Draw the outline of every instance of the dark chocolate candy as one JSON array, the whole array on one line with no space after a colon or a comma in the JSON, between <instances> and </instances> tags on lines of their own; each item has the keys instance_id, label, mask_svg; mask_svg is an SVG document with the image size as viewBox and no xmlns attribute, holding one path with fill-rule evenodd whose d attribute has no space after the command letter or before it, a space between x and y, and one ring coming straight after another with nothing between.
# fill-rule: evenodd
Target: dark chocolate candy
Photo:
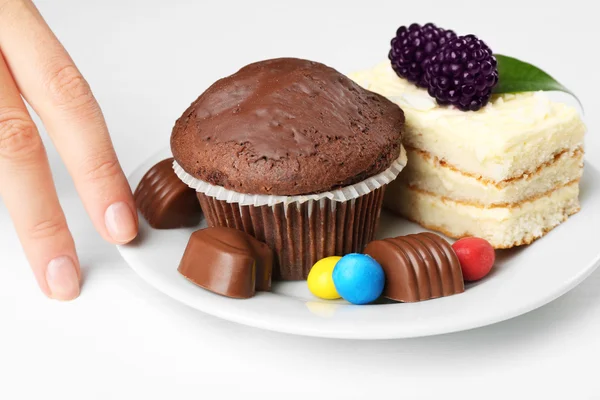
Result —
<instances>
[{"instance_id":1,"label":"dark chocolate candy","mask_svg":"<svg viewBox=\"0 0 600 400\"><path fill-rule=\"evenodd\" d=\"M271 249L266 245L245 232L231 228L219 227L213 227L196 231L191 236L179 267L178 271L189 280L199 286L218 294L234 298L248 298L253 296L256 291L269 291L271 287L271 277L274 257Z\"/></svg>"},{"instance_id":2,"label":"dark chocolate candy","mask_svg":"<svg viewBox=\"0 0 600 400\"><path fill-rule=\"evenodd\" d=\"M144 217L154 229L170 229L195 226L199 223L202 212L196 197L196 191L190 188L178 178L173 170L173 157L162 161L153 166L144 176L140 182L134 194L136 205Z\"/></svg>"},{"instance_id":3,"label":"dark chocolate candy","mask_svg":"<svg viewBox=\"0 0 600 400\"><path fill-rule=\"evenodd\" d=\"M429 232L416 234L374 241L368 244L364 252L379 262L383 268L386 276L386 284L383 295L390 299L403 302L414 302L462 293L464 289L464 283L460 263L450 244L440 236Z\"/></svg>"}]
</instances>

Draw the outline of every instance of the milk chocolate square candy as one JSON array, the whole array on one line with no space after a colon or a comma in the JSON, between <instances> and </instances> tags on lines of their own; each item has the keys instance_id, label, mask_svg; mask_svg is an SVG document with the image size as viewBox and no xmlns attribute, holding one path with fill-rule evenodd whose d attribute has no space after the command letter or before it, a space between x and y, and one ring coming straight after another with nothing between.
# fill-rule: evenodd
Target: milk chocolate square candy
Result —
<instances>
[{"instance_id":1,"label":"milk chocolate square candy","mask_svg":"<svg viewBox=\"0 0 600 400\"><path fill-rule=\"evenodd\" d=\"M221 295L234 298L250 298L258 291L269 291L271 287L271 277L274 259L272 250L266 245L245 232L231 228L219 227L213 227L196 231L191 236L184 254L179 266L178 271L190 281L203 288Z\"/></svg>"}]
</instances>

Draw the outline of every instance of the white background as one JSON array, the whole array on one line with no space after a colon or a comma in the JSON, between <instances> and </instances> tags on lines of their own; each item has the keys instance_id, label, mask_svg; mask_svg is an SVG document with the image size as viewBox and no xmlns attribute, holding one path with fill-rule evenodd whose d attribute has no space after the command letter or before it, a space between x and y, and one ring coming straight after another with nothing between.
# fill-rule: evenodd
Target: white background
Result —
<instances>
[{"instance_id":1,"label":"white background","mask_svg":"<svg viewBox=\"0 0 600 400\"><path fill-rule=\"evenodd\" d=\"M501 398L600 399L597 363L600 353L600 270L567 295L540 309L506 322L468 332L418 339L374 342L340 341L296 337L247 328L213 318L178 304L147 285L129 269L114 247L102 242L90 223L53 148L48 150L62 201L83 263L85 282L80 298L68 304L48 300L39 293L6 213L0 203L0 399L220 399L253 397L290 399L467 398L490 399ZM590 1L435 1L412 0L344 2L308 1L209 1L58 0L36 2L89 81L102 107L125 171L130 172L149 155L168 145L169 132L176 118L210 83L251 61L278 56L297 56L321 61L345 72L369 66L387 57L389 41L400 24L432 21L463 34L475 33L499 53L516 56L544 68L580 96L586 110L588 159L598 160L598 72L600 28Z\"/></svg>"}]
</instances>

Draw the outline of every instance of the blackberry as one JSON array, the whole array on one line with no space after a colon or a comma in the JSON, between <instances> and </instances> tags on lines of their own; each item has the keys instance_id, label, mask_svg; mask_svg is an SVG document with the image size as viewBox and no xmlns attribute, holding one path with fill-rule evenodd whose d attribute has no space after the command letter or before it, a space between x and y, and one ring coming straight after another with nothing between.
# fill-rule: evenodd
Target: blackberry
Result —
<instances>
[{"instance_id":1,"label":"blackberry","mask_svg":"<svg viewBox=\"0 0 600 400\"><path fill-rule=\"evenodd\" d=\"M424 72L426 67L428 58L432 55L442 46L452 39L457 37L455 32L438 27L432 23L428 23L422 26L418 24L414 23L407 27L403 26L399 27L394 38L391 41L391 48L389 52L388 57L396 74L414 83L418 86L426 88L427 84L424 78L425 76Z\"/></svg>"},{"instance_id":2,"label":"blackberry","mask_svg":"<svg viewBox=\"0 0 600 400\"><path fill-rule=\"evenodd\" d=\"M464 111L477 111L488 103L491 96L492 89L498 82L497 62L490 48L473 34L452 39L429 58L425 73L428 86L428 93L435 98L440 105L453 105Z\"/></svg>"}]
</instances>

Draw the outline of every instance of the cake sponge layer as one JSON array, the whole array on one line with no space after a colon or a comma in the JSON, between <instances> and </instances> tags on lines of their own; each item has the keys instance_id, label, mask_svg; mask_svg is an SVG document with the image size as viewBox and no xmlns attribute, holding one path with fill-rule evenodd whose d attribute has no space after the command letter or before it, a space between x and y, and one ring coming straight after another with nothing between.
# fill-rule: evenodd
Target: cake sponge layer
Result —
<instances>
[{"instance_id":1,"label":"cake sponge layer","mask_svg":"<svg viewBox=\"0 0 600 400\"><path fill-rule=\"evenodd\" d=\"M457 238L476 236L488 240L494 248L499 249L529 244L536 239L541 237L580 209L578 198L579 190L578 180L555 190L539 198L508 207L484 208L448 200L435 195L397 184L393 191L387 192L384 202L385 207L404 217L430 229L441 232L450 237Z\"/></svg>"},{"instance_id":2,"label":"cake sponge layer","mask_svg":"<svg viewBox=\"0 0 600 400\"><path fill-rule=\"evenodd\" d=\"M353 73L348 76L365 88L382 95L399 105L405 113L406 123L404 138L404 145L426 151L441 160L445 161L474 176L497 182L517 177L550 161L558 154L566 150L582 147L586 128L576 109L566 104L552 101L542 92L495 95L486 106L476 112L463 112L453 107L439 106L427 92L395 74L388 60L370 69Z\"/></svg>"},{"instance_id":3,"label":"cake sponge layer","mask_svg":"<svg viewBox=\"0 0 600 400\"><path fill-rule=\"evenodd\" d=\"M484 180L462 172L453 166L443 162L426 152L414 149L407 149L408 163L406 168L402 172L398 180L393 182L387 190L391 193L395 191L396 186L404 184L448 199L480 206L506 206L534 198L549 191L580 179L583 171L583 150L579 148L561 153L549 162L517 178L497 183Z\"/></svg>"}]
</instances>

